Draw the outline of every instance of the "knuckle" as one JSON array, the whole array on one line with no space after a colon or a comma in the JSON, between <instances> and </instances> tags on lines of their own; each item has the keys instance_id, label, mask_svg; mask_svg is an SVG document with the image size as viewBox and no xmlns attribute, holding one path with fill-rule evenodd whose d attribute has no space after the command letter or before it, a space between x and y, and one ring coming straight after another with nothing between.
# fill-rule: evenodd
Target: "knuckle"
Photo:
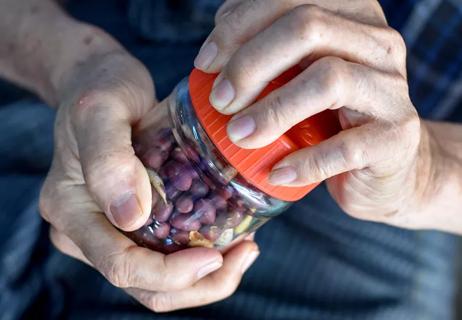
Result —
<instances>
[{"instance_id":1,"label":"knuckle","mask_svg":"<svg viewBox=\"0 0 462 320\"><path fill-rule=\"evenodd\" d=\"M388 34L390 41L393 45L394 52L399 55L405 55L406 53L406 46L405 41L401 34L396 30L390 27L386 27L386 31Z\"/></svg>"},{"instance_id":2,"label":"knuckle","mask_svg":"<svg viewBox=\"0 0 462 320\"><path fill-rule=\"evenodd\" d=\"M148 304L149 308L153 310L155 312L165 312L173 310L174 306L174 303L171 295L169 294L154 294L149 300Z\"/></svg>"},{"instance_id":3,"label":"knuckle","mask_svg":"<svg viewBox=\"0 0 462 320\"><path fill-rule=\"evenodd\" d=\"M323 154L322 154L317 157L314 157L309 160L311 161L307 161L306 166L305 166L303 171L304 175L304 177L309 177L315 181L321 181L329 177L330 173L329 162L324 159L328 158Z\"/></svg>"},{"instance_id":4,"label":"knuckle","mask_svg":"<svg viewBox=\"0 0 462 320\"><path fill-rule=\"evenodd\" d=\"M325 11L321 8L315 5L307 4L302 5L298 6L292 11L292 15L290 17L290 28L292 33L300 35L301 39L305 41L309 41L311 43L317 43L320 38L321 38L326 26Z\"/></svg>"},{"instance_id":5,"label":"knuckle","mask_svg":"<svg viewBox=\"0 0 462 320\"><path fill-rule=\"evenodd\" d=\"M127 174L133 171L135 166L134 163L135 160L131 157L132 151L129 146L124 147L124 149L112 149L101 152L95 151L91 153L92 155L82 163L86 182L88 185L89 189L95 192L101 184L102 184L110 177L114 177L114 173L117 172L120 174Z\"/></svg>"},{"instance_id":6,"label":"knuckle","mask_svg":"<svg viewBox=\"0 0 462 320\"><path fill-rule=\"evenodd\" d=\"M338 57L325 57L321 59L318 61L326 75L328 82L327 84L332 85L334 84L344 76L347 72L344 60Z\"/></svg>"},{"instance_id":7,"label":"knuckle","mask_svg":"<svg viewBox=\"0 0 462 320\"><path fill-rule=\"evenodd\" d=\"M217 12L217 16L216 14L215 19L217 25L220 29L225 30L231 28L229 31L233 30L236 26L239 18L235 13L235 9L234 11L228 11L223 13L221 12Z\"/></svg>"},{"instance_id":8,"label":"knuckle","mask_svg":"<svg viewBox=\"0 0 462 320\"><path fill-rule=\"evenodd\" d=\"M259 73L257 61L254 59L259 59L260 55L258 52L259 48L254 48L251 46L247 46L244 50L240 50L235 54L231 58L225 68L225 77L230 80L238 92L248 92L250 87L251 89L253 85L257 85L261 82L260 76L261 72Z\"/></svg>"},{"instance_id":9,"label":"knuckle","mask_svg":"<svg viewBox=\"0 0 462 320\"><path fill-rule=\"evenodd\" d=\"M355 145L355 144L347 140L343 140L340 144L338 148L341 159L343 159L344 165L347 168L361 168L366 161L365 160L366 156L363 150Z\"/></svg>"},{"instance_id":10,"label":"knuckle","mask_svg":"<svg viewBox=\"0 0 462 320\"><path fill-rule=\"evenodd\" d=\"M344 61L340 58L336 57L327 57L320 59L317 63L318 68L317 73L318 77L316 77L318 81L314 88L319 92L316 93L332 98L329 100L334 101L333 106L329 107L335 107L335 106L343 96L343 92L345 83L349 83L351 79L352 75L350 70L348 70L347 66Z\"/></svg>"},{"instance_id":11,"label":"knuckle","mask_svg":"<svg viewBox=\"0 0 462 320\"><path fill-rule=\"evenodd\" d=\"M260 71L261 64L262 48L253 41L250 41L233 53L225 68L225 76L232 81L233 85L235 85L238 90L248 90L252 84L260 84L261 80L261 69Z\"/></svg>"},{"instance_id":12,"label":"knuckle","mask_svg":"<svg viewBox=\"0 0 462 320\"><path fill-rule=\"evenodd\" d=\"M396 61L400 68L405 68L406 65L407 49L405 41L401 34L396 30L390 27L386 27L384 30L385 34L386 43L388 43L386 50L386 56L391 57L391 59Z\"/></svg>"},{"instance_id":13,"label":"knuckle","mask_svg":"<svg viewBox=\"0 0 462 320\"><path fill-rule=\"evenodd\" d=\"M279 96L275 96L274 98L268 100L267 104L264 109L265 110L264 115L263 123L270 124L272 128L282 128L286 127L289 120L289 118L286 112L284 112L284 103L283 99Z\"/></svg>"},{"instance_id":14,"label":"knuckle","mask_svg":"<svg viewBox=\"0 0 462 320\"><path fill-rule=\"evenodd\" d=\"M134 285L130 279L133 273L132 266L131 262L126 258L125 254L116 254L105 259L101 266L103 274L111 284L117 287L122 288L126 288Z\"/></svg>"},{"instance_id":15,"label":"knuckle","mask_svg":"<svg viewBox=\"0 0 462 320\"><path fill-rule=\"evenodd\" d=\"M257 0L250 0L244 2L240 4L236 7L232 9L225 12L218 12L215 18L216 22L216 29L219 36L216 40L218 41L222 41L228 37L222 37L225 35L232 35L234 36L239 35L239 31L241 27L243 20L248 16L249 12L254 12L256 8L257 4Z\"/></svg>"}]
</instances>

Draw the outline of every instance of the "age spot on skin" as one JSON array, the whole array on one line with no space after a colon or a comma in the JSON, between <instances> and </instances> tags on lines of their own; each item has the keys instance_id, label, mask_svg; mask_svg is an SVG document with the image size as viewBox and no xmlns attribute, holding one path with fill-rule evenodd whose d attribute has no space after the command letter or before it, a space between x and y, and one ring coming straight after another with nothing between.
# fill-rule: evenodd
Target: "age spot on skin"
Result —
<instances>
[{"instance_id":1,"label":"age spot on skin","mask_svg":"<svg viewBox=\"0 0 462 320\"><path fill-rule=\"evenodd\" d=\"M93 42L93 38L94 39L92 35L87 35L84 39L84 41L83 39L84 44L88 46L89 45Z\"/></svg>"}]
</instances>

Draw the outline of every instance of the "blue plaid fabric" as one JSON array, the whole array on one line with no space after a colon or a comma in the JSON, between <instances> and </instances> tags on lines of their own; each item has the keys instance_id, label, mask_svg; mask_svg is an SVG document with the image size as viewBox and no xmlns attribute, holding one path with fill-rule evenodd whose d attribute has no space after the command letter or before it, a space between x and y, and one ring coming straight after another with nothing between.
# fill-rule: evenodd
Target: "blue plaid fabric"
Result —
<instances>
[{"instance_id":1,"label":"blue plaid fabric","mask_svg":"<svg viewBox=\"0 0 462 320\"><path fill-rule=\"evenodd\" d=\"M417 232L352 219L342 212L329 196L325 187L321 186L282 215L266 225L255 235L262 251L260 257L244 278L237 292L227 300L205 307L164 314L154 314L141 306L119 289L113 287L93 269L56 251L47 240L47 225L39 217L37 210L38 193L52 156L52 137L54 113L40 102L23 100L0 107L0 266L0 320L27 319L157 319L165 320L238 319L248 320L273 319L289 320L294 319L336 320L357 319L390 320L448 320L454 318L453 300L456 292L455 280L458 239L448 234L427 231ZM206 0L120 0L102 1L81 0L68 2L68 9L76 18L98 25L112 34L148 67L156 81L156 88L160 98L166 96L180 79L189 72L195 54L204 38L212 27L213 11L222 1ZM402 32L408 47L408 72L412 99L422 117L462 122L462 0L382 0L382 4L391 25ZM9 86L7 94L0 84L0 106L18 96Z\"/></svg>"},{"instance_id":2,"label":"blue plaid fabric","mask_svg":"<svg viewBox=\"0 0 462 320\"><path fill-rule=\"evenodd\" d=\"M462 0L405 0L401 1L383 0L381 1L390 24L401 32L406 41L408 49L408 62L409 80L411 97L422 117L440 120L451 119L455 121L462 121Z\"/></svg>"}]
</instances>

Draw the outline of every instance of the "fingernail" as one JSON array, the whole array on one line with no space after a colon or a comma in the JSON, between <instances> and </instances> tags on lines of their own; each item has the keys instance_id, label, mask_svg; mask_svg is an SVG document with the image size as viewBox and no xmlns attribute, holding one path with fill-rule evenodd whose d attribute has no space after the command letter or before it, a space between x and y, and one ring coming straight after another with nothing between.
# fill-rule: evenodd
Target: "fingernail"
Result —
<instances>
[{"instance_id":1,"label":"fingernail","mask_svg":"<svg viewBox=\"0 0 462 320\"><path fill-rule=\"evenodd\" d=\"M297 178L297 174L294 168L290 166L286 166L288 167L283 167L278 169L274 169L270 174L269 178L269 182L274 185L283 185L288 184L294 182Z\"/></svg>"},{"instance_id":2,"label":"fingernail","mask_svg":"<svg viewBox=\"0 0 462 320\"><path fill-rule=\"evenodd\" d=\"M117 225L121 227L128 227L133 224L138 217L141 215L143 215L136 196L134 193L128 192L112 202L109 209L112 216Z\"/></svg>"},{"instance_id":3,"label":"fingernail","mask_svg":"<svg viewBox=\"0 0 462 320\"><path fill-rule=\"evenodd\" d=\"M218 53L218 49L217 45L213 42L210 42L206 44L200 49L199 53L195 59L194 62L195 67L203 70L208 68L212 63L215 59Z\"/></svg>"},{"instance_id":4,"label":"fingernail","mask_svg":"<svg viewBox=\"0 0 462 320\"><path fill-rule=\"evenodd\" d=\"M218 109L223 109L231 103L235 96L235 92L233 87L229 80L225 79L221 79L217 85L213 89L210 97L210 101L213 106Z\"/></svg>"},{"instance_id":5,"label":"fingernail","mask_svg":"<svg viewBox=\"0 0 462 320\"><path fill-rule=\"evenodd\" d=\"M213 272L220 268L222 265L222 263L218 261L215 261L211 263L206 265L199 269L199 270L197 273L198 280Z\"/></svg>"},{"instance_id":6,"label":"fingernail","mask_svg":"<svg viewBox=\"0 0 462 320\"><path fill-rule=\"evenodd\" d=\"M232 141L236 142L245 138L249 136L254 132L256 128L256 124L254 118L248 115L230 121L227 127L228 135Z\"/></svg>"},{"instance_id":7,"label":"fingernail","mask_svg":"<svg viewBox=\"0 0 462 320\"><path fill-rule=\"evenodd\" d=\"M254 262L258 256L259 255L259 251L251 251L245 259L241 266L241 273L245 273Z\"/></svg>"}]
</instances>

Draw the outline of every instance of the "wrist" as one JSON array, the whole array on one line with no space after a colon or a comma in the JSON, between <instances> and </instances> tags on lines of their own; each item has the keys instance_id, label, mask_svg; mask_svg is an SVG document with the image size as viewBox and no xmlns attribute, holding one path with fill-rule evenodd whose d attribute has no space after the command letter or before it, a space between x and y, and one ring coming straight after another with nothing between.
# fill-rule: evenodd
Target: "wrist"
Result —
<instances>
[{"instance_id":1,"label":"wrist","mask_svg":"<svg viewBox=\"0 0 462 320\"><path fill-rule=\"evenodd\" d=\"M438 186L442 183L441 178L442 165L441 160L441 151L437 140L436 140L430 127L426 121L421 120L421 133L419 146L415 163L415 175L413 212L422 212L426 210Z\"/></svg>"},{"instance_id":2,"label":"wrist","mask_svg":"<svg viewBox=\"0 0 462 320\"><path fill-rule=\"evenodd\" d=\"M460 182L461 178L461 170L460 161L457 161L456 157L451 157L447 148L451 141L451 135L446 136L447 128L439 127L439 124L428 121L422 121L422 134L417 161L416 172L417 177L416 182L415 195L412 207L410 211L418 220L415 227L422 229L434 229L453 233L462 234L462 217L460 214L460 209L462 205L460 198L460 193L462 190ZM452 152L456 152L460 145L452 145Z\"/></svg>"}]
</instances>

